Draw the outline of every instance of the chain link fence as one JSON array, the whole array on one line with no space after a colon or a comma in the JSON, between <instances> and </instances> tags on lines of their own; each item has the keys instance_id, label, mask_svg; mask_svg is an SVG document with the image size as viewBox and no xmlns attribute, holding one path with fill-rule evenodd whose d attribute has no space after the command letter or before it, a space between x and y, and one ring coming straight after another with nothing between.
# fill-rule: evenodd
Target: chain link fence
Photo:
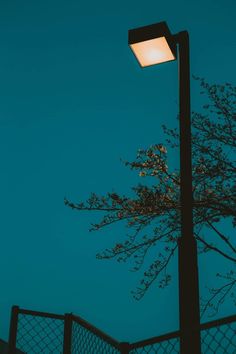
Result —
<instances>
[{"instance_id":1,"label":"chain link fence","mask_svg":"<svg viewBox=\"0 0 236 354\"><path fill-rule=\"evenodd\" d=\"M72 334L72 353L85 353L108 354L116 354L120 353L119 347L118 343L113 340L113 339L109 337L99 330L94 331L85 321L81 321L78 317L73 317Z\"/></svg>"},{"instance_id":2,"label":"chain link fence","mask_svg":"<svg viewBox=\"0 0 236 354\"><path fill-rule=\"evenodd\" d=\"M59 315L54 314L21 309L17 306L13 306L12 310L9 337L9 344L8 354L15 354L17 348L26 354L36 353L51 354L112 354L125 353L123 349L126 343L121 343L117 341L86 321L79 317L71 314Z\"/></svg>"},{"instance_id":3,"label":"chain link fence","mask_svg":"<svg viewBox=\"0 0 236 354\"><path fill-rule=\"evenodd\" d=\"M201 335L201 350L202 354L236 354L236 316L232 316L218 320L213 321L200 325ZM157 337L131 344L130 345L130 353L134 354L135 353L142 354L146 353L155 354L171 354L180 353L180 332L174 332L167 335Z\"/></svg>"},{"instance_id":4,"label":"chain link fence","mask_svg":"<svg viewBox=\"0 0 236 354\"><path fill-rule=\"evenodd\" d=\"M20 309L17 307L13 307L12 311L10 335L9 340L9 350L14 353L15 347L25 353L43 353L47 354L52 353L60 353L62 352L64 336L64 316L60 315L31 311Z\"/></svg>"},{"instance_id":5,"label":"chain link fence","mask_svg":"<svg viewBox=\"0 0 236 354\"><path fill-rule=\"evenodd\" d=\"M222 354L236 354L236 316L232 316L225 319L210 322L202 325L201 328L201 333L202 353L213 354L217 353Z\"/></svg>"},{"instance_id":6,"label":"chain link fence","mask_svg":"<svg viewBox=\"0 0 236 354\"><path fill-rule=\"evenodd\" d=\"M9 345L8 354L16 354L16 348L27 354L35 353L52 354L129 354L142 354L146 353L153 354L180 354L180 332L178 331L134 343L119 342L86 321L79 317L71 314L59 315L19 309L19 307L14 306L12 312L9 336ZM236 315L203 324L200 326L201 334L201 347L202 354L236 354Z\"/></svg>"},{"instance_id":7,"label":"chain link fence","mask_svg":"<svg viewBox=\"0 0 236 354\"><path fill-rule=\"evenodd\" d=\"M130 345L130 353L133 354L149 353L156 354L156 353L161 354L168 353L179 354L180 352L180 347L179 332L172 332L172 333L162 336L152 338L147 340L134 343Z\"/></svg>"}]
</instances>

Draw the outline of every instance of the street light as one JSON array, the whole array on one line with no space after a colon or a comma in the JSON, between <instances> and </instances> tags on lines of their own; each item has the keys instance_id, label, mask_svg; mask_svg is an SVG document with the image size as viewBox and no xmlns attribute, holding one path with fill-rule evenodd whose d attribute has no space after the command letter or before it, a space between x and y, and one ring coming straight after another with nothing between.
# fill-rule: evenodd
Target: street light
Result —
<instances>
[{"instance_id":1,"label":"street light","mask_svg":"<svg viewBox=\"0 0 236 354\"><path fill-rule=\"evenodd\" d=\"M174 35L171 34L166 23L162 22L156 24L129 30L128 43L139 63L143 67L162 63L174 60L178 57L179 69L179 113L180 135L180 191L181 213L181 236L178 240L179 293L179 310L180 332L180 350L181 354L201 354L200 327L199 292L197 253L197 246L193 231L193 211L192 174L191 141L190 78L189 49L189 41L188 32L184 31Z\"/></svg>"},{"instance_id":2,"label":"street light","mask_svg":"<svg viewBox=\"0 0 236 354\"><path fill-rule=\"evenodd\" d=\"M143 67L158 64L176 59L176 47L174 43L169 30L165 22L152 25L134 29L129 31L129 44L140 65Z\"/></svg>"}]
</instances>

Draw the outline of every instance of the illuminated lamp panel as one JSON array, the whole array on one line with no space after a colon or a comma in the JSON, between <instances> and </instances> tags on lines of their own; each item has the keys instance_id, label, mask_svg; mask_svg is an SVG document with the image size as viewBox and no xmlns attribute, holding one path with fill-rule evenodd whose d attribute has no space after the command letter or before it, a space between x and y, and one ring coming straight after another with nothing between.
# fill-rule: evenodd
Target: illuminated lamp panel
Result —
<instances>
[{"instance_id":1,"label":"illuminated lamp panel","mask_svg":"<svg viewBox=\"0 0 236 354\"><path fill-rule=\"evenodd\" d=\"M130 46L141 66L144 67L153 65L161 63L168 61L175 60L175 58L165 38L166 37L160 37L155 39L147 40L145 41L132 44Z\"/></svg>"}]
</instances>

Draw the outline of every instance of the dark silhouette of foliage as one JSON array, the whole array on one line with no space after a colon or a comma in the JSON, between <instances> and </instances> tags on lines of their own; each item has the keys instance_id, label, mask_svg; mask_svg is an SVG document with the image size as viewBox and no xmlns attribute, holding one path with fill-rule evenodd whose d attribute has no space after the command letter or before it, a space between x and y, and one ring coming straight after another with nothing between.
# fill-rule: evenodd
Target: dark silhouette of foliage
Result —
<instances>
[{"instance_id":1,"label":"dark silhouette of foliage","mask_svg":"<svg viewBox=\"0 0 236 354\"><path fill-rule=\"evenodd\" d=\"M202 93L208 97L208 104L204 105L201 113L192 112L192 145L193 167L193 193L194 201L193 206L194 234L197 240L199 253L215 252L229 261L231 270L226 274L218 274L224 283L221 287L209 290L211 295L207 301L202 300L202 315L209 307L215 312L228 294L235 300L234 291L236 284L236 273L233 269L236 263L236 242L234 232L236 225L236 180L235 176L236 168L235 160L236 136L236 88L228 83L221 85L210 85L204 79L194 78L200 82ZM157 255L145 270L139 287L132 294L137 299L141 299L156 279L160 288L165 287L171 281L171 276L168 272L168 265L177 249L177 240L181 233L180 216L180 175L178 169L170 170L167 161L167 148L162 144L158 144L138 151L135 161L125 163L130 169L135 170L139 173L140 178L145 179L145 185L140 183L132 189L132 197L120 195L115 192L100 196L93 193L87 201L77 204L65 199L65 204L73 209L93 211L98 210L103 212L100 222L92 225L91 230L98 230L109 225L123 221L132 232L128 234L125 242L119 243L97 255L98 259L108 259L115 258L119 262L133 259L134 263L133 271L138 271L143 265L145 257L153 247L157 247ZM175 149L179 147L179 138L178 129L169 129L163 125L164 131L167 135L166 143L168 148Z\"/></svg>"}]
</instances>

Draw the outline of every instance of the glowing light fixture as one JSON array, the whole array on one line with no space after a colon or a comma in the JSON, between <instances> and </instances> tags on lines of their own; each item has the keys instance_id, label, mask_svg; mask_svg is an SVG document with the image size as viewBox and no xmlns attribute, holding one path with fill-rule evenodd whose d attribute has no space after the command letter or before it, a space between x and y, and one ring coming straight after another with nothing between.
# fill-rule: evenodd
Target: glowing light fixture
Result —
<instances>
[{"instance_id":1,"label":"glowing light fixture","mask_svg":"<svg viewBox=\"0 0 236 354\"><path fill-rule=\"evenodd\" d=\"M149 66L162 63L176 59L176 46L166 23L162 22L157 24L156 24L129 30L129 39L128 43L139 63L143 67Z\"/></svg>"}]
</instances>

